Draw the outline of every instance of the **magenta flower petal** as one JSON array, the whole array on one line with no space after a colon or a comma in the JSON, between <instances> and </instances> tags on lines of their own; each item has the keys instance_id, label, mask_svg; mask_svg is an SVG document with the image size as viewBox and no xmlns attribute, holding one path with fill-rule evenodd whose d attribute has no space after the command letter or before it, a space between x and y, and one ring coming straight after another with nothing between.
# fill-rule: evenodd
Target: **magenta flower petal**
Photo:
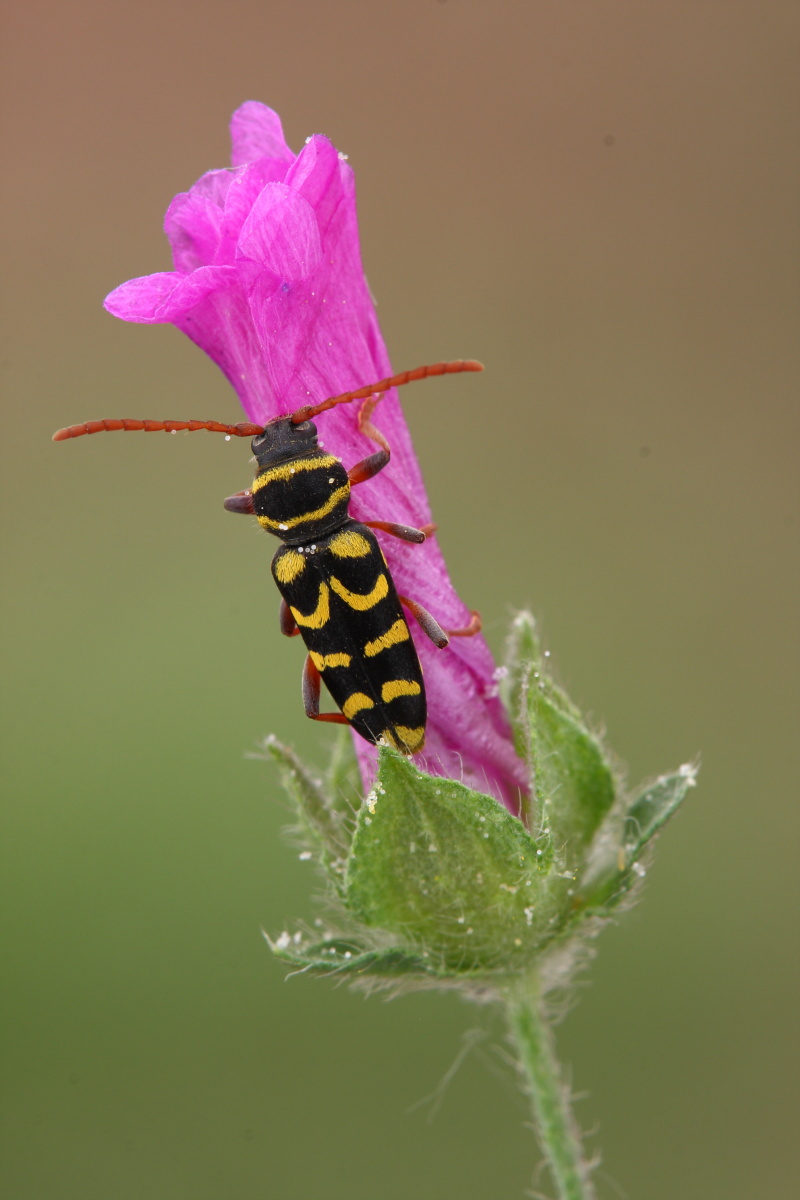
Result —
<instances>
[{"instance_id":1,"label":"magenta flower petal","mask_svg":"<svg viewBox=\"0 0 800 1200\"><path fill-rule=\"evenodd\" d=\"M213 263L222 237L225 212L225 200L234 178L229 171L214 171L206 174L193 186L189 193L182 193L176 196L168 208L164 222L164 229L172 247L175 270L187 273L201 266Z\"/></svg>"},{"instance_id":2,"label":"magenta flower petal","mask_svg":"<svg viewBox=\"0 0 800 1200\"><path fill-rule=\"evenodd\" d=\"M210 171L170 205L165 223L177 270L133 280L110 293L105 306L122 319L144 322L170 321L185 332L220 366L237 392L249 419L261 423L306 404L380 379L392 373L361 263L353 172L328 139L314 135L296 157L286 146L277 114L252 100L236 111L231 122L234 171ZM528 772L514 751L507 719L497 695L493 659L482 637L454 638L447 650L439 651L421 634L414 635L425 674L429 716L426 747L419 759L431 773L455 777L495 796L516 812ZM391 464L376 477L353 490L351 513L358 520L388 520L419 526L432 520L423 483L396 391L382 399L374 418L392 447ZM459 628L469 622L469 612L453 590L436 540L415 547L380 535L399 592L427 606L445 628ZM357 429L358 405L334 408L319 418L320 440L348 466L376 449ZM356 737L356 747L367 784L374 773L375 748Z\"/></svg>"},{"instance_id":3,"label":"magenta flower petal","mask_svg":"<svg viewBox=\"0 0 800 1200\"><path fill-rule=\"evenodd\" d=\"M231 159L234 167L254 161L264 156L283 160L287 166L294 161L295 156L285 142L281 122L277 113L258 101L248 101L241 105L233 115L230 124L232 148Z\"/></svg>"},{"instance_id":4,"label":"magenta flower petal","mask_svg":"<svg viewBox=\"0 0 800 1200\"><path fill-rule=\"evenodd\" d=\"M275 158L264 157L228 174L231 181L225 201L224 220L222 238L217 250L217 262L232 264L235 259L237 243L243 225L249 215L258 196L267 183L282 182L286 174L286 162Z\"/></svg>"},{"instance_id":5,"label":"magenta flower petal","mask_svg":"<svg viewBox=\"0 0 800 1200\"><path fill-rule=\"evenodd\" d=\"M210 295L222 292L236 285L236 273L233 267L200 267L189 275L172 272L137 278L117 288L106 298L105 307L115 315L127 320L144 323L175 322L196 307Z\"/></svg>"},{"instance_id":6,"label":"magenta flower petal","mask_svg":"<svg viewBox=\"0 0 800 1200\"><path fill-rule=\"evenodd\" d=\"M175 289L181 277L178 272L164 272L147 276L135 278L119 286L106 297L104 305L109 312L122 319L135 322L156 323L160 321L159 311Z\"/></svg>"},{"instance_id":7,"label":"magenta flower petal","mask_svg":"<svg viewBox=\"0 0 800 1200\"><path fill-rule=\"evenodd\" d=\"M322 255L320 232L315 210L298 192L282 183L269 183L262 189L242 227L238 243L238 256L257 264L274 277L276 287L284 283L296 283L307 279L319 266Z\"/></svg>"}]
</instances>

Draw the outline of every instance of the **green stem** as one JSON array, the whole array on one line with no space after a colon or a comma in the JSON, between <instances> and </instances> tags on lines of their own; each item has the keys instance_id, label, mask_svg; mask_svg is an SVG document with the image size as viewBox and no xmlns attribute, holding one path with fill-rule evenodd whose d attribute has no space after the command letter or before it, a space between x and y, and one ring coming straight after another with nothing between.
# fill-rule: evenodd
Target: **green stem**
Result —
<instances>
[{"instance_id":1,"label":"green stem","mask_svg":"<svg viewBox=\"0 0 800 1200\"><path fill-rule=\"evenodd\" d=\"M596 1194L589 1177L589 1168L583 1159L579 1131L571 1113L568 1089L562 1079L549 1024L543 1014L541 999L530 985L526 990L521 987L506 997L507 1016L531 1100L537 1136L548 1163L559 1200L596 1200Z\"/></svg>"}]
</instances>

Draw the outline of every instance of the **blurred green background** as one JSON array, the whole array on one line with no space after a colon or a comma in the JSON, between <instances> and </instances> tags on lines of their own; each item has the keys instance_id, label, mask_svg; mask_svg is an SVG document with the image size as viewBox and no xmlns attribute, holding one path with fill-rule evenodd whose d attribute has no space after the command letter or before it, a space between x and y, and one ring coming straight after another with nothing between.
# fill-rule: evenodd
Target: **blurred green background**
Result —
<instances>
[{"instance_id":1,"label":"blurred green background","mask_svg":"<svg viewBox=\"0 0 800 1200\"><path fill-rule=\"evenodd\" d=\"M245 449L217 438L116 438L53 446L56 426L102 416L240 418L220 372L173 328L124 325L102 311L103 295L126 278L171 266L160 222L171 196L228 159L227 118L248 97L275 106L296 149L312 131L329 134L357 170L365 263L395 367L475 355L488 366L482 378L422 385L404 398L454 580L500 650L509 606L532 605L568 689L605 727L635 781L702 753L701 785L665 837L641 907L605 935L579 1005L558 1032L591 1147L602 1147L601 1196L659 1200L796 1196L796 1045L797 717L796 262L797 8L787 2L456 0L189 3L28 0L5 11L4 484L4 1045L2 1191L11 1200L374 1200L466 1200L521 1196L538 1160L497 1023L450 997L419 995L388 1004L303 978L286 981L260 938L296 915L313 917L312 874L280 836L287 817L271 768L245 756L269 730L321 763L328 738L301 716L298 648L278 636L268 539L220 506L251 477ZM472 1028L486 1034L450 1084L439 1111L412 1106L436 1088Z\"/></svg>"}]
</instances>

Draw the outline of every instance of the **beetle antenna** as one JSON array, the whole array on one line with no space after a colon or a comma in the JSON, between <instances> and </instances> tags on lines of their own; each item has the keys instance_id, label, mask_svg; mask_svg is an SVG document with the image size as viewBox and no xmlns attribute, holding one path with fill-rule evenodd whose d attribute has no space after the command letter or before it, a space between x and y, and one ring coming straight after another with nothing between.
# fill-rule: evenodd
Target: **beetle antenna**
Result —
<instances>
[{"instance_id":1,"label":"beetle antenna","mask_svg":"<svg viewBox=\"0 0 800 1200\"><path fill-rule=\"evenodd\" d=\"M249 423L225 424L213 421L158 421L122 419L88 422L59 429L53 436L53 442L106 431L143 431L147 432L162 431L166 432L206 430L212 432L241 437L253 437L263 433L264 426Z\"/></svg>"},{"instance_id":2,"label":"beetle antenna","mask_svg":"<svg viewBox=\"0 0 800 1200\"><path fill-rule=\"evenodd\" d=\"M419 367L382 380L377 383L365 386L327 399L316 405L306 405L291 415L291 424L299 424L339 404L358 399L365 399L379 393L384 393L392 388L429 377L468 371L483 371L483 364L475 360L456 360Z\"/></svg>"}]
</instances>

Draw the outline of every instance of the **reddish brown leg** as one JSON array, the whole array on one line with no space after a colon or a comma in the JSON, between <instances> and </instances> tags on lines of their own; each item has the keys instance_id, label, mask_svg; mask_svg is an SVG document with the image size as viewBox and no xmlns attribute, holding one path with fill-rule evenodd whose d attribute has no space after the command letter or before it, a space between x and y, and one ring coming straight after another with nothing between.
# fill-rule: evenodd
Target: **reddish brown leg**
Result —
<instances>
[{"instance_id":1,"label":"reddish brown leg","mask_svg":"<svg viewBox=\"0 0 800 1200\"><path fill-rule=\"evenodd\" d=\"M381 450L369 456L353 466L348 473L351 486L373 477L388 464L391 454L390 446L381 432L371 424L370 418L380 398L379 396L372 396L365 401L360 410L358 421L359 431L365 436L379 445Z\"/></svg>"},{"instance_id":2,"label":"reddish brown leg","mask_svg":"<svg viewBox=\"0 0 800 1200\"><path fill-rule=\"evenodd\" d=\"M224 507L227 511L249 515L254 515L254 504L251 490L244 490L225 499L224 503Z\"/></svg>"},{"instance_id":3,"label":"reddish brown leg","mask_svg":"<svg viewBox=\"0 0 800 1200\"><path fill-rule=\"evenodd\" d=\"M364 401L359 413L358 424L361 433L381 446L387 457L387 463L391 452L389 444L382 433L372 425L370 419L374 410L380 399L380 395L374 395Z\"/></svg>"},{"instance_id":4,"label":"reddish brown leg","mask_svg":"<svg viewBox=\"0 0 800 1200\"><path fill-rule=\"evenodd\" d=\"M380 450L355 464L348 472L348 477L351 485L355 485L371 478L386 466L390 458L389 451Z\"/></svg>"},{"instance_id":5,"label":"reddish brown leg","mask_svg":"<svg viewBox=\"0 0 800 1200\"><path fill-rule=\"evenodd\" d=\"M446 631L449 636L466 637L473 636L481 631L482 627L482 622L480 613L475 610L470 610L471 619L467 626L459 629L450 629Z\"/></svg>"},{"instance_id":6,"label":"reddish brown leg","mask_svg":"<svg viewBox=\"0 0 800 1200\"><path fill-rule=\"evenodd\" d=\"M289 606L285 600L281 599L279 617L281 633L285 636L290 637L296 636L301 633Z\"/></svg>"},{"instance_id":7,"label":"reddish brown leg","mask_svg":"<svg viewBox=\"0 0 800 1200\"><path fill-rule=\"evenodd\" d=\"M372 424L370 418L381 396L376 395L366 399L359 412L358 426L361 433L381 446L381 450L355 464L347 473L352 486L374 477L390 462L391 449L383 434ZM376 528L409 542L419 544L438 527L432 523L418 529L390 522L371 521L364 523L370 527Z\"/></svg>"},{"instance_id":8,"label":"reddish brown leg","mask_svg":"<svg viewBox=\"0 0 800 1200\"><path fill-rule=\"evenodd\" d=\"M416 602L400 594L399 599L411 612L424 632L438 648L445 648L449 641L447 634L429 612Z\"/></svg>"},{"instance_id":9,"label":"reddish brown leg","mask_svg":"<svg viewBox=\"0 0 800 1200\"><path fill-rule=\"evenodd\" d=\"M349 724L348 719L341 713L319 713L321 677L309 654L306 659L303 671L302 682L302 692L305 711L308 717L318 721L343 724Z\"/></svg>"},{"instance_id":10,"label":"reddish brown leg","mask_svg":"<svg viewBox=\"0 0 800 1200\"><path fill-rule=\"evenodd\" d=\"M362 523L371 528L379 529L400 539L411 543L420 544L426 540L426 532L423 530L396 523L380 521L366 521Z\"/></svg>"}]
</instances>

